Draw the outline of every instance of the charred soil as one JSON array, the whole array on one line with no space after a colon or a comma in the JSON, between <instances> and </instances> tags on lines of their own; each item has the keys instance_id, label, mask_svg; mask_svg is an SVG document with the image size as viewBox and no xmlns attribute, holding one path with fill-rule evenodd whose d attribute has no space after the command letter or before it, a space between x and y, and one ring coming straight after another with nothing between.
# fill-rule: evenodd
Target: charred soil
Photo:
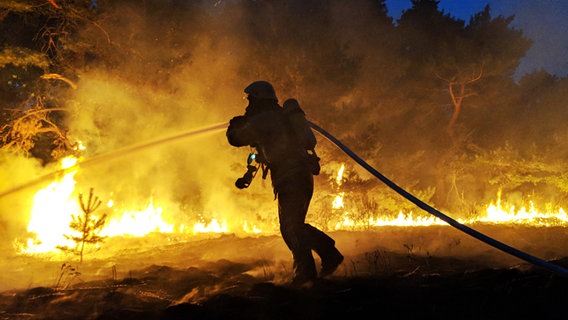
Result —
<instances>
[{"instance_id":1,"label":"charred soil","mask_svg":"<svg viewBox=\"0 0 568 320\"><path fill-rule=\"evenodd\" d=\"M568 298L568 279L543 269L515 260L503 259L503 253L493 251L480 244L478 250L467 250L470 254L443 255L431 245L430 251L420 250L408 244L400 245L403 249L392 250L387 246L372 245L361 233L337 233L333 236L341 243L347 244L347 239L358 238L359 252L345 244L346 260L333 275L302 289L289 286L291 275L289 254L278 236L247 238L228 236L143 249L139 247L119 256L88 262L81 266L81 275L50 285L34 285L6 290L0 294L0 319L323 319L379 317L385 319L520 319L534 316L543 319L567 319L565 302ZM39 261L26 263L27 269L33 268L40 274L56 265L53 261L47 266ZM568 268L568 258L556 258L549 261ZM412 231L412 238L417 239L416 231ZM523 234L516 228L515 235ZM373 240L379 237L371 234Z\"/></svg>"}]
</instances>

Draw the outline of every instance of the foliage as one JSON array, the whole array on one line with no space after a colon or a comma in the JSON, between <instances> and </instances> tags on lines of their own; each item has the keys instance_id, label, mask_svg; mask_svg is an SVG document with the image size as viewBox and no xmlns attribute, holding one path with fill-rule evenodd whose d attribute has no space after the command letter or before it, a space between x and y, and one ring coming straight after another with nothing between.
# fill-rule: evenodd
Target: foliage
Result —
<instances>
[{"instance_id":1,"label":"foliage","mask_svg":"<svg viewBox=\"0 0 568 320\"><path fill-rule=\"evenodd\" d=\"M68 44L73 43L76 30L85 24L89 13L86 7L81 4L69 1L3 1L0 5L0 30L10 30L0 34L0 102L0 148L9 149L23 155L42 159L45 163L58 160L69 153L72 148L67 136L63 106L69 89L74 89L75 85L72 80L77 67L73 65L74 46ZM68 86L60 86L58 81L66 82Z\"/></svg>"},{"instance_id":2,"label":"foliage","mask_svg":"<svg viewBox=\"0 0 568 320\"><path fill-rule=\"evenodd\" d=\"M72 147L66 136L66 132L62 129L51 119L50 114L55 112L62 111L62 109L45 108L43 101L39 98L30 98L26 103L30 105L29 108L13 109L8 117L9 121L0 127L0 141L2 141L1 149L11 150L15 153L27 156L31 156L31 150L36 146L36 142L43 136L48 136L54 146L51 152L51 156L57 159L61 155L72 149Z\"/></svg>"},{"instance_id":3,"label":"foliage","mask_svg":"<svg viewBox=\"0 0 568 320\"><path fill-rule=\"evenodd\" d=\"M363 179L351 166L347 166L341 182L337 183L334 177L326 176L327 184L318 183L317 188L318 192L313 199L308 219L324 230L343 222L346 213L355 224L364 228L371 228L371 221L386 218L396 218L399 213L417 212L415 205L377 180L373 179ZM414 183L404 188L424 202L430 203L436 190L433 186L421 189ZM332 208L336 196L341 196L344 206L337 208Z\"/></svg>"},{"instance_id":4,"label":"foliage","mask_svg":"<svg viewBox=\"0 0 568 320\"><path fill-rule=\"evenodd\" d=\"M32 11L34 7L34 5L27 2L12 0L5 0L1 2L0 3L0 9L21 12Z\"/></svg>"},{"instance_id":5,"label":"foliage","mask_svg":"<svg viewBox=\"0 0 568 320\"><path fill-rule=\"evenodd\" d=\"M19 47L5 47L0 53L0 68L4 68L8 63L16 67L26 68L32 66L34 66L46 70L49 66L49 62L44 54L36 51L25 48Z\"/></svg>"},{"instance_id":6,"label":"foliage","mask_svg":"<svg viewBox=\"0 0 568 320\"><path fill-rule=\"evenodd\" d=\"M542 155L535 153L529 157L520 156L518 152L509 145L504 146L506 147L496 149L479 156L477 161L492 169L489 183L498 187L499 190L512 191L519 191L525 194L531 194L531 190L536 186L544 192L548 188L555 188L558 190L553 194L559 194L562 200L562 195L568 191L568 167L564 161L556 162L546 161Z\"/></svg>"},{"instance_id":7,"label":"foliage","mask_svg":"<svg viewBox=\"0 0 568 320\"><path fill-rule=\"evenodd\" d=\"M76 245L75 248L71 248L64 246L57 247L61 250L71 252L79 256L82 264L85 249L85 245L95 245L105 240L105 236L99 236L99 233L105 225L107 216L105 213L100 217L93 216L93 212L102 204L98 197L93 197L93 188L91 188L87 202L84 202L82 192L79 196L79 200L82 211L82 214L72 216L72 221L69 226L73 230L78 232L78 235L65 235L66 238L74 241Z\"/></svg>"}]
</instances>

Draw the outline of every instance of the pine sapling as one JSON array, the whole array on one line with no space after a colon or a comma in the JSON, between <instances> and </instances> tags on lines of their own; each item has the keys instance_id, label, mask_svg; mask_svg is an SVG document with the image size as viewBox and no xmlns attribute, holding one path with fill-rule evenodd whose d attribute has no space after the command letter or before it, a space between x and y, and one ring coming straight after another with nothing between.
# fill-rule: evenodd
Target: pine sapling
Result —
<instances>
[{"instance_id":1,"label":"pine sapling","mask_svg":"<svg viewBox=\"0 0 568 320\"><path fill-rule=\"evenodd\" d=\"M83 201L83 194L79 194L79 202L82 210L82 214L72 215L72 220L69 224L70 228L78 232L78 235L63 235L68 239L74 241L76 245L74 249L70 249L69 247L58 247L59 249L72 252L80 256L80 263L82 263L86 244L94 245L103 241L106 237L98 235L106 223L107 214L104 214L100 217L93 216L93 212L101 205L101 200L97 197L93 195L93 188L91 188L87 202Z\"/></svg>"}]
</instances>

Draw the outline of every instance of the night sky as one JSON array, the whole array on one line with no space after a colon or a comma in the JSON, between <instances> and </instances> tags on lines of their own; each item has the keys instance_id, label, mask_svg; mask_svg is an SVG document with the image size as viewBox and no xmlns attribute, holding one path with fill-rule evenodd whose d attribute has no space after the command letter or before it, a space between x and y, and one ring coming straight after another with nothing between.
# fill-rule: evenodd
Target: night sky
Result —
<instances>
[{"instance_id":1,"label":"night sky","mask_svg":"<svg viewBox=\"0 0 568 320\"><path fill-rule=\"evenodd\" d=\"M492 16L496 17L500 15L507 17L514 16L512 26L522 30L526 36L534 41L533 45L517 70L516 77L521 76L526 73L542 69L561 78L568 75L568 20L564 17L568 17L568 1L558 0L440 0L439 6L444 12L467 22L472 15L482 10L488 4L490 5ZM411 7L411 0L386 0L389 13L396 20L403 11Z\"/></svg>"}]
</instances>

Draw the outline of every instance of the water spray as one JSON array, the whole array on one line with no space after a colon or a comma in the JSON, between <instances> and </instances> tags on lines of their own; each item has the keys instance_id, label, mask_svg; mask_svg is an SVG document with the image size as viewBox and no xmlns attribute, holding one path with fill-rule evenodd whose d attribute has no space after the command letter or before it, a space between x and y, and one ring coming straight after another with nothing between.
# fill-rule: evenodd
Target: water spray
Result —
<instances>
[{"instance_id":1,"label":"water spray","mask_svg":"<svg viewBox=\"0 0 568 320\"><path fill-rule=\"evenodd\" d=\"M160 138L142 143L129 146L113 151L92 157L74 165L68 168L57 170L48 174L23 184L7 190L0 193L0 198L20 191L46 181L50 181L60 175L73 170L80 166L84 167L98 163L107 161L128 155L142 150L169 143L190 137L211 133L227 129L228 122L224 122L222 123L202 128L189 130L184 132Z\"/></svg>"},{"instance_id":2,"label":"water spray","mask_svg":"<svg viewBox=\"0 0 568 320\"><path fill-rule=\"evenodd\" d=\"M562 267L552 263L543 260L505 244L462 224L425 203L390 180L380 173L347 147L340 141L322 128L312 122L308 121L311 127L321 134L338 147L349 156L370 173L384 183L389 187L420 208L440 219L459 230L502 251L533 264L544 268L554 272L564 277L568 277L568 269Z\"/></svg>"}]
</instances>

